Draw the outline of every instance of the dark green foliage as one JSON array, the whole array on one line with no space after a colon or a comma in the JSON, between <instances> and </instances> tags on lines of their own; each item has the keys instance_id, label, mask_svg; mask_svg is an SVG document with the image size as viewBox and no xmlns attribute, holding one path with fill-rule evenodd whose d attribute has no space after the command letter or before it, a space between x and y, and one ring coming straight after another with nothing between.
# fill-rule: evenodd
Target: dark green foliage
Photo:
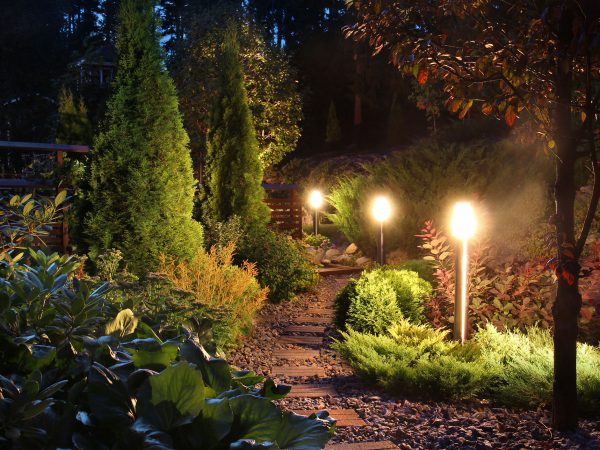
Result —
<instances>
[{"instance_id":1,"label":"dark green foliage","mask_svg":"<svg viewBox=\"0 0 600 450\"><path fill-rule=\"evenodd\" d=\"M408 254L416 256L417 238L423 222L432 218L439 223L446 223L448 213L454 201L461 199L476 199L482 202L486 208L499 212L491 225L499 244L512 246L521 241L547 208L547 193L545 189L549 178L547 159L537 156L534 149L526 151L519 146L508 141L494 142L481 141L456 144L442 140L430 139L401 152L397 152L384 161L367 165L364 172L343 178L333 190L330 199L337 212L330 217L351 242L355 242L364 252L374 255L376 251L376 231L371 212L371 203L374 196L384 194L393 199L396 207L395 217L385 225L386 245L388 249L400 248Z\"/></svg>"},{"instance_id":2,"label":"dark green foliage","mask_svg":"<svg viewBox=\"0 0 600 450\"><path fill-rule=\"evenodd\" d=\"M342 134L341 129L336 110L334 102L332 101L329 107L326 132L326 137L325 141L329 144L333 144L339 142L342 138Z\"/></svg>"},{"instance_id":3,"label":"dark green foliage","mask_svg":"<svg viewBox=\"0 0 600 450\"><path fill-rule=\"evenodd\" d=\"M121 250L130 270L136 273L144 273L157 267L159 252L178 259L191 257L202 244L202 229L192 218L194 183L187 135L183 128L173 83L165 71L157 31L157 21L153 0L124 0L121 6L121 22L117 42L119 57L114 93L109 103L107 121L103 130L96 139L91 174L91 191L90 198L93 210L88 216L87 224L92 255L112 247Z\"/></svg>"},{"instance_id":4,"label":"dark green foliage","mask_svg":"<svg viewBox=\"0 0 600 450\"><path fill-rule=\"evenodd\" d=\"M416 259L414 260L408 260L401 263L394 267L395 268L401 270L416 272L420 278L432 284L434 283L434 268L431 262L423 259Z\"/></svg>"},{"instance_id":5,"label":"dark green foliage","mask_svg":"<svg viewBox=\"0 0 600 450\"><path fill-rule=\"evenodd\" d=\"M242 238L244 231L240 218L237 216L233 216L224 222L219 222L207 217L203 222L205 250L209 250L214 246L221 248L230 243L237 245Z\"/></svg>"},{"instance_id":6,"label":"dark green foliage","mask_svg":"<svg viewBox=\"0 0 600 450\"><path fill-rule=\"evenodd\" d=\"M82 99L76 104L73 94L70 90L64 88L61 92L59 99L59 104L58 123L56 135L56 143L63 144L77 144L90 145L92 138L92 128L88 116L86 107Z\"/></svg>"},{"instance_id":7,"label":"dark green foliage","mask_svg":"<svg viewBox=\"0 0 600 450\"><path fill-rule=\"evenodd\" d=\"M240 262L245 260L255 263L258 270L258 279L261 285L269 287L269 299L274 302L279 302L292 299L296 293L310 289L316 284L318 277L312 265L305 254L305 250L302 244L288 237L264 228L256 228L247 231L238 244L236 259Z\"/></svg>"},{"instance_id":8,"label":"dark green foliage","mask_svg":"<svg viewBox=\"0 0 600 450\"><path fill-rule=\"evenodd\" d=\"M336 298L336 321L340 324L344 324L360 332L377 333L382 333L401 318L406 318L414 323L420 323L424 317L424 309L423 304L432 291L430 283L419 278L417 272L384 268L378 268L371 271L363 273L358 280L349 284Z\"/></svg>"},{"instance_id":9,"label":"dark green foliage","mask_svg":"<svg viewBox=\"0 0 600 450\"><path fill-rule=\"evenodd\" d=\"M208 138L207 160L205 168L205 179L206 197L202 206L205 217L222 222L235 215L239 216L245 225L264 226L269 221L270 211L263 201L264 193L262 186L263 171L258 154L258 145L246 94L241 64L239 58L239 47L235 29L230 27L220 50L220 73L217 96L212 110Z\"/></svg>"},{"instance_id":10,"label":"dark green foliage","mask_svg":"<svg viewBox=\"0 0 600 450\"><path fill-rule=\"evenodd\" d=\"M416 325L402 319L385 333L378 335L365 334L352 330L342 334L344 340L335 344L336 349L349 360L353 367L368 380L392 391L435 399L486 398L500 404L510 406L536 407L549 405L552 394L553 348L550 331L533 328L524 331L500 332L491 325L479 330L463 347L456 341L448 340L448 332L434 329L426 325ZM577 354L577 382L580 408L585 415L596 416L600 413L600 348L578 343Z\"/></svg>"},{"instance_id":11,"label":"dark green foliage","mask_svg":"<svg viewBox=\"0 0 600 450\"><path fill-rule=\"evenodd\" d=\"M350 279L344 288L336 295L335 302L335 323L338 329L342 330L346 330L346 321L350 305L353 299L356 295L356 287L357 279Z\"/></svg>"},{"instance_id":12,"label":"dark green foliage","mask_svg":"<svg viewBox=\"0 0 600 450\"><path fill-rule=\"evenodd\" d=\"M130 308L116 312L105 298L107 285L92 290L90 285L72 277L77 264L67 257L32 252L30 266L19 265L8 275L5 263L0 266L5 281L0 287L3 307L0 311L0 410L8 413L0 415L0 440L5 448L72 448L74 443L77 448L184 448L193 450L240 448L248 438L279 448L323 448L333 433L332 421L325 415L308 418L281 411L271 400L284 398L290 389L250 372L233 369L225 360L211 357L198 342L200 327L191 323L176 326L168 341L161 332L162 326L157 317L137 316Z\"/></svg>"}]
</instances>

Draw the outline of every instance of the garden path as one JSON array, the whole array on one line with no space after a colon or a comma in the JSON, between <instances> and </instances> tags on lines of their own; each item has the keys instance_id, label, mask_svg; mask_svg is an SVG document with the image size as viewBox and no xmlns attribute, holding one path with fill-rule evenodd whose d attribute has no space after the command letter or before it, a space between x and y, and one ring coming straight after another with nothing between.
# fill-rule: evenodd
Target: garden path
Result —
<instances>
[{"instance_id":1,"label":"garden path","mask_svg":"<svg viewBox=\"0 0 600 450\"><path fill-rule=\"evenodd\" d=\"M266 376L273 376L277 382L292 385L291 394L278 402L282 408L304 414L326 409L337 420L338 430L327 448L331 450L380 450L396 448L460 449L581 448L600 450L600 422L583 422L581 431L571 434L553 433L549 427L550 417L547 411L514 411L503 408L495 408L484 402L467 402L451 404L434 402L418 402L392 396L367 386L353 374L352 370L329 346L338 335L333 324L333 302L336 294L348 281L351 275L335 275L322 277L316 292L302 295L294 301L276 305L270 304L263 309L253 332L231 356L231 362L241 367L251 369Z\"/></svg>"}]
</instances>

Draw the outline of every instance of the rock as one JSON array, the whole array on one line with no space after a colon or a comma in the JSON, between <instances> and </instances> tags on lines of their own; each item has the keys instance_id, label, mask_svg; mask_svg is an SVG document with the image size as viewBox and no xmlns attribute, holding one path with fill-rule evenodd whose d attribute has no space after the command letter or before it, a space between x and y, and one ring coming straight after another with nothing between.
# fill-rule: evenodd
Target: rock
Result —
<instances>
[{"instance_id":1,"label":"rock","mask_svg":"<svg viewBox=\"0 0 600 450\"><path fill-rule=\"evenodd\" d=\"M328 250L327 250L325 254L325 258L330 259L330 260L336 257L341 255L341 253L338 249L332 248Z\"/></svg>"},{"instance_id":2,"label":"rock","mask_svg":"<svg viewBox=\"0 0 600 450\"><path fill-rule=\"evenodd\" d=\"M356 244L352 243L346 248L345 253L345 254L350 255L351 255L355 254L358 250L358 248Z\"/></svg>"},{"instance_id":3,"label":"rock","mask_svg":"<svg viewBox=\"0 0 600 450\"><path fill-rule=\"evenodd\" d=\"M332 259L332 262L344 265L353 265L354 263L352 256L346 254L342 254L337 257Z\"/></svg>"},{"instance_id":4,"label":"rock","mask_svg":"<svg viewBox=\"0 0 600 450\"><path fill-rule=\"evenodd\" d=\"M321 263L325 256L325 250L321 248L318 248L312 259L314 264L321 264Z\"/></svg>"},{"instance_id":5,"label":"rock","mask_svg":"<svg viewBox=\"0 0 600 450\"><path fill-rule=\"evenodd\" d=\"M306 248L306 252L311 255L315 255L317 253L317 249L314 247L310 246Z\"/></svg>"},{"instance_id":6,"label":"rock","mask_svg":"<svg viewBox=\"0 0 600 450\"><path fill-rule=\"evenodd\" d=\"M359 266L363 267L367 265L373 261L370 258L366 257L361 257L356 260L356 264Z\"/></svg>"}]
</instances>

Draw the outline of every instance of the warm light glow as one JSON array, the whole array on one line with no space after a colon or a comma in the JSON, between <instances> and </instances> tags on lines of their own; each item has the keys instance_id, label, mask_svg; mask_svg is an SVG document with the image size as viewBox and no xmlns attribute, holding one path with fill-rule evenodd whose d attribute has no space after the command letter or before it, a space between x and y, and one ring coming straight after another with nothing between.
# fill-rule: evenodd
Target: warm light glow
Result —
<instances>
[{"instance_id":1,"label":"warm light glow","mask_svg":"<svg viewBox=\"0 0 600 450\"><path fill-rule=\"evenodd\" d=\"M459 202L455 204L451 221L451 226L452 234L457 238L463 240L467 240L475 235L476 221L474 211L470 203L466 202Z\"/></svg>"},{"instance_id":2,"label":"warm light glow","mask_svg":"<svg viewBox=\"0 0 600 450\"><path fill-rule=\"evenodd\" d=\"M390 203L386 197L380 196L375 199L373 204L373 208L372 210L374 218L379 222L384 222L390 217L391 213L391 207Z\"/></svg>"},{"instance_id":3,"label":"warm light glow","mask_svg":"<svg viewBox=\"0 0 600 450\"><path fill-rule=\"evenodd\" d=\"M309 199L309 203L312 208L314 209L318 209L322 206L323 202L323 198L322 193L318 190L313 190L310 195Z\"/></svg>"}]
</instances>

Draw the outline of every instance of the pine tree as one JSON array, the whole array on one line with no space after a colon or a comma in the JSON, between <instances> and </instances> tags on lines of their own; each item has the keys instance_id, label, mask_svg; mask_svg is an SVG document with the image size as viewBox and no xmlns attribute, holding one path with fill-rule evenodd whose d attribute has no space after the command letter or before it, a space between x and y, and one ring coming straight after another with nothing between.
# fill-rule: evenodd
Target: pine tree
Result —
<instances>
[{"instance_id":1,"label":"pine tree","mask_svg":"<svg viewBox=\"0 0 600 450\"><path fill-rule=\"evenodd\" d=\"M217 99L211 112L210 125L207 141L207 160L205 169L206 179L206 197L203 209L205 217L213 220L224 221L235 215L241 217L243 223L250 225L265 225L269 220L269 208L263 203L264 191L262 185L263 171L259 158L259 149L245 88L241 63L239 57L239 46L234 26L230 26L226 34L221 50L220 73Z\"/></svg>"},{"instance_id":2,"label":"pine tree","mask_svg":"<svg viewBox=\"0 0 600 450\"><path fill-rule=\"evenodd\" d=\"M327 124L326 131L326 143L333 144L339 142L342 138L341 127L338 119L336 110L335 105L333 101L331 101L329 108Z\"/></svg>"},{"instance_id":3,"label":"pine tree","mask_svg":"<svg viewBox=\"0 0 600 450\"><path fill-rule=\"evenodd\" d=\"M192 218L194 182L187 135L184 130L173 83L165 71L157 30L157 19L153 0L122 0L120 13L121 24L117 36L118 63L113 95L109 102L105 130L96 137L91 174L91 200L93 211L88 217L87 223L92 255L111 247L120 249L131 271L142 274L157 267L160 252L180 260L193 255L202 246L202 229Z\"/></svg>"},{"instance_id":4,"label":"pine tree","mask_svg":"<svg viewBox=\"0 0 600 450\"><path fill-rule=\"evenodd\" d=\"M63 144L79 144L86 145L90 144L92 137L92 128L88 116L87 109L82 99L76 104L73 94L69 89L63 88L60 93L59 100L58 123L56 135L56 143Z\"/></svg>"}]
</instances>

